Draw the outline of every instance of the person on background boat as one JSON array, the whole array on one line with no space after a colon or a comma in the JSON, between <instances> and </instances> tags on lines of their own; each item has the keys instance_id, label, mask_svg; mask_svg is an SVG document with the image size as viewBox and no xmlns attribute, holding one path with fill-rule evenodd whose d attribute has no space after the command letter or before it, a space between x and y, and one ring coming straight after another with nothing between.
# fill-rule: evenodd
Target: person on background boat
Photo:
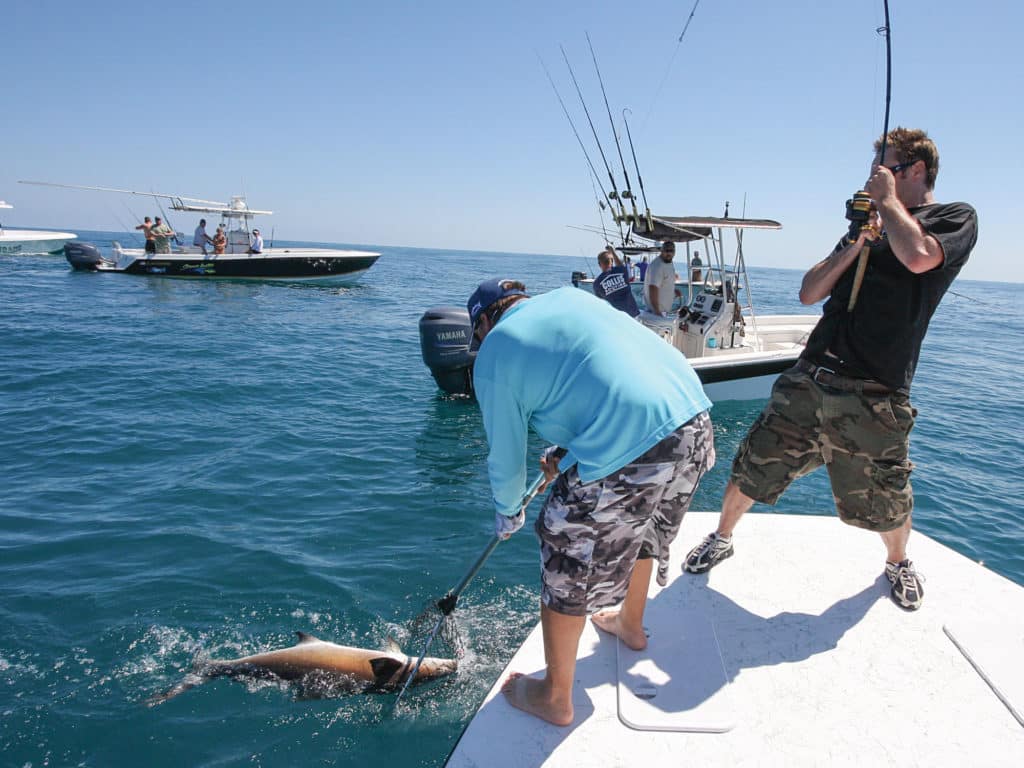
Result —
<instances>
[{"instance_id":1,"label":"person on background boat","mask_svg":"<svg viewBox=\"0 0 1024 768\"><path fill-rule=\"evenodd\" d=\"M145 254L156 254L156 245L155 238L153 234L153 225L149 216L145 216L142 224L139 225L134 229L143 231L145 239Z\"/></svg>"},{"instance_id":2,"label":"person on background boat","mask_svg":"<svg viewBox=\"0 0 1024 768\"><path fill-rule=\"evenodd\" d=\"M675 296L681 296L681 292L675 287L676 275L673 264L675 253L675 243L670 241L666 241L662 244L659 257L653 261L647 269L644 284L644 300L649 312L656 314L665 315L670 313Z\"/></svg>"},{"instance_id":3,"label":"person on background boat","mask_svg":"<svg viewBox=\"0 0 1024 768\"><path fill-rule=\"evenodd\" d=\"M977 214L966 202L936 203L933 191L940 160L936 146L924 131L897 127L885 137L875 142L875 160L865 189L874 205L868 225L843 237L829 255L805 273L800 292L801 303L811 304L828 297L821 317L796 365L777 379L770 400L739 447L724 495L718 528L689 553L684 569L701 574L733 554L732 533L739 520L756 500L772 506L793 480L825 464L828 470L837 511L842 522L880 533L886 550L885 572L893 601L906 610L917 610L923 601L923 579L907 556L913 501L908 439L917 414L908 397L921 346L934 310L968 258L977 238ZM861 248L869 248L867 267L859 294L850 307Z\"/></svg>"},{"instance_id":4,"label":"person on background boat","mask_svg":"<svg viewBox=\"0 0 1024 768\"><path fill-rule=\"evenodd\" d=\"M645 282L646 273L649 265L647 256L645 254L637 265L638 273L638 278L641 282Z\"/></svg>"},{"instance_id":5,"label":"person on background boat","mask_svg":"<svg viewBox=\"0 0 1024 768\"><path fill-rule=\"evenodd\" d=\"M171 252L170 241L176 234L174 230L162 221L161 217L157 216L155 219L155 223L151 231L154 237L155 243L155 252L161 254L168 254Z\"/></svg>"},{"instance_id":6,"label":"person on background boat","mask_svg":"<svg viewBox=\"0 0 1024 768\"><path fill-rule=\"evenodd\" d=\"M206 231L206 219L201 219L194 233L193 246L196 246L200 247L204 256L208 255L207 247L206 246L213 243L213 239L209 237Z\"/></svg>"},{"instance_id":7,"label":"person on background boat","mask_svg":"<svg viewBox=\"0 0 1024 768\"><path fill-rule=\"evenodd\" d=\"M594 295L607 301L617 309L635 318L640 314L632 293L628 276L628 266L624 264L612 246L608 245L597 257L598 264L602 271L593 284L593 291Z\"/></svg>"},{"instance_id":8,"label":"person on background boat","mask_svg":"<svg viewBox=\"0 0 1024 768\"><path fill-rule=\"evenodd\" d=\"M691 282L695 284L703 282L702 263L699 253L699 251L695 251L690 261L691 277Z\"/></svg>"},{"instance_id":9,"label":"person on background boat","mask_svg":"<svg viewBox=\"0 0 1024 768\"><path fill-rule=\"evenodd\" d=\"M528 430L553 444L540 459L547 482L557 478L534 527L540 540L542 566L541 619L547 669L543 680L512 673L502 691L512 705L556 725L569 725L574 719L572 692L578 644L588 613L597 627L618 636L632 649L647 647L642 620L655 560L659 584L666 584L669 549L701 477L714 463L713 433L708 410L711 404L690 364L674 348L608 303L569 286L530 298L521 282L499 278L481 283L467 303L475 336L481 342L474 366L474 383L489 444L488 470L494 505L496 535L504 540L523 525L526 517L519 508L526 487ZM557 445L568 451L560 461ZM622 603L619 610L596 612Z\"/></svg>"},{"instance_id":10,"label":"person on background boat","mask_svg":"<svg viewBox=\"0 0 1024 768\"><path fill-rule=\"evenodd\" d=\"M254 254L258 254L262 252L263 248L263 241L259 229L253 229L253 240L247 253Z\"/></svg>"},{"instance_id":11,"label":"person on background boat","mask_svg":"<svg viewBox=\"0 0 1024 768\"><path fill-rule=\"evenodd\" d=\"M227 242L227 238L225 234L223 225L219 225L212 240L215 255L221 255L225 253Z\"/></svg>"}]
</instances>

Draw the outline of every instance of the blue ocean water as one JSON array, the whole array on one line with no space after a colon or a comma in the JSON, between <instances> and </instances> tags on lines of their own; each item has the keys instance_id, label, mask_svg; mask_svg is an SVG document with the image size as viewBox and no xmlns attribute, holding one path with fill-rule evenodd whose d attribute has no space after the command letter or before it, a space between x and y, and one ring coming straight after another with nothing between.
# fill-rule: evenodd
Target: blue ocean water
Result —
<instances>
[{"instance_id":1,"label":"blue ocean water","mask_svg":"<svg viewBox=\"0 0 1024 768\"><path fill-rule=\"evenodd\" d=\"M442 397L420 360L417 321L426 307L461 303L478 280L496 275L521 276L535 293L567 284L572 270L595 268L581 259L388 247L372 270L349 288L174 280L72 272L60 257L0 257L0 764L15 766L431 766L440 764L537 615L537 565L534 538L525 531L497 548L454 612L467 650L457 676L410 692L396 714L392 696L361 695L305 701L281 686L216 680L152 710L142 700L180 680L196 656L232 657L293 643L294 629L345 644L379 648L388 634L407 640L410 620L459 581L490 538L492 517L485 471L486 443L476 405ZM957 282L932 321L913 393L920 415L913 437L916 527L1019 584L1024 584L1024 522L1022 511L1024 285ZM727 402L713 409L719 463L700 488L694 509L716 509L735 447L762 404ZM795 299L801 273L754 267L751 286L760 312L805 312ZM776 507L782 513L823 513L832 510L826 477L821 472L797 482ZM83 233L84 239L107 244L113 233Z\"/></svg>"}]
</instances>

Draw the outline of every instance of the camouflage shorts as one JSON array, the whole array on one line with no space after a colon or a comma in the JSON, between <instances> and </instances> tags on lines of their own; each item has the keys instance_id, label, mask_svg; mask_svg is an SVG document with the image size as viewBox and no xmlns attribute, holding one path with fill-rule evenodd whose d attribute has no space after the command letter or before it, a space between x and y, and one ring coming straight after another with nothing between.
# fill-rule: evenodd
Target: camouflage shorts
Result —
<instances>
[{"instance_id":1,"label":"camouflage shorts","mask_svg":"<svg viewBox=\"0 0 1024 768\"><path fill-rule=\"evenodd\" d=\"M780 375L773 388L771 398L741 444L733 463L731 481L746 495L765 504L774 504L791 482L825 464L829 475L835 503L840 519L849 524L882 533L900 527L912 512L913 498L910 476L914 465L908 460L909 436L917 414L906 393L868 394L839 391L814 383L808 374L792 369Z\"/></svg>"},{"instance_id":2,"label":"camouflage shorts","mask_svg":"<svg viewBox=\"0 0 1024 768\"><path fill-rule=\"evenodd\" d=\"M619 603L624 599L635 562L639 558L657 558L659 584L666 584L669 548L677 533L701 476L715 464L711 419L705 410L631 463L602 479L587 484L581 483L575 466L560 475L537 520L536 530L541 542L542 580L542 600L549 608L565 615L584 615Z\"/></svg>"}]
</instances>

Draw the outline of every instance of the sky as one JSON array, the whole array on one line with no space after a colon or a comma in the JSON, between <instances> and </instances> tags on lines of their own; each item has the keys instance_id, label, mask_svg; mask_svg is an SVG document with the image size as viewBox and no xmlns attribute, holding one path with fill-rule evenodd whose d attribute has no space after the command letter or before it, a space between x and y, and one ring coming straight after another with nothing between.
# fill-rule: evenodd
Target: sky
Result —
<instances>
[{"instance_id":1,"label":"sky","mask_svg":"<svg viewBox=\"0 0 1024 768\"><path fill-rule=\"evenodd\" d=\"M782 231L748 232L744 243L748 264L804 270L828 253L846 227L845 200L866 182L874 141L884 126L886 69L882 0L815 1L700 0L683 37L693 0L452 2L329 2L163 3L6 0L4 15L0 196L15 206L2 220L7 227L120 230L157 208L143 198L22 185L22 179L155 191L218 201L245 193L250 207L275 211L259 225L282 240L591 256L603 245L595 181L543 67L548 69L606 189L611 186L561 51L565 49L618 187L626 185L587 40L590 36L634 193L640 179L654 215L721 215L728 200L731 214L779 220ZM892 90L889 124L928 129L941 154L936 200L967 200L979 211L979 240L962 278L1024 282L1024 252L1015 232L1024 212L1015 185L1022 175L1022 111L1024 5L1008 1L891 0ZM622 116L627 117L640 173L633 164ZM171 223L185 231L197 223L181 213Z\"/></svg>"}]
</instances>

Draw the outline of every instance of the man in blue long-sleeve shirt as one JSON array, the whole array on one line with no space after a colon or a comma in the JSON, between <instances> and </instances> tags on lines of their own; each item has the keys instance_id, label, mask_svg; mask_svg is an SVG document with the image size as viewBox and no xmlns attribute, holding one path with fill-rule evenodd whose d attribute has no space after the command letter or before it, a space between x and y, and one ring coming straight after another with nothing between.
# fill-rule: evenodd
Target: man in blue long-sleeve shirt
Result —
<instances>
[{"instance_id":1,"label":"man in blue long-sleeve shirt","mask_svg":"<svg viewBox=\"0 0 1024 768\"><path fill-rule=\"evenodd\" d=\"M707 410L711 405L690 365L678 351L608 303L571 287L530 298L519 281L501 279L482 282L467 303L474 332L481 343L474 367L474 384L489 442L488 469L496 512L496 534L505 539L523 525L524 517L518 507L525 490L527 433L531 427L545 440L568 451L560 462L553 450L546 452L540 463L549 481L558 478L536 524L542 554L542 623L548 672L543 680L512 674L502 689L511 704L552 723L565 726L573 721L572 688L578 644L588 613L598 628L616 635L633 649L647 646L641 623L654 561L658 560L658 583L665 583L669 550L700 477L714 462L713 436ZM600 611L621 603L621 609Z\"/></svg>"},{"instance_id":2,"label":"man in blue long-sleeve shirt","mask_svg":"<svg viewBox=\"0 0 1024 768\"><path fill-rule=\"evenodd\" d=\"M622 261L613 247L609 245L596 257L602 273L594 280L593 287L594 295L607 301L613 306L635 318L640 313L631 290L630 282L629 267Z\"/></svg>"}]
</instances>

